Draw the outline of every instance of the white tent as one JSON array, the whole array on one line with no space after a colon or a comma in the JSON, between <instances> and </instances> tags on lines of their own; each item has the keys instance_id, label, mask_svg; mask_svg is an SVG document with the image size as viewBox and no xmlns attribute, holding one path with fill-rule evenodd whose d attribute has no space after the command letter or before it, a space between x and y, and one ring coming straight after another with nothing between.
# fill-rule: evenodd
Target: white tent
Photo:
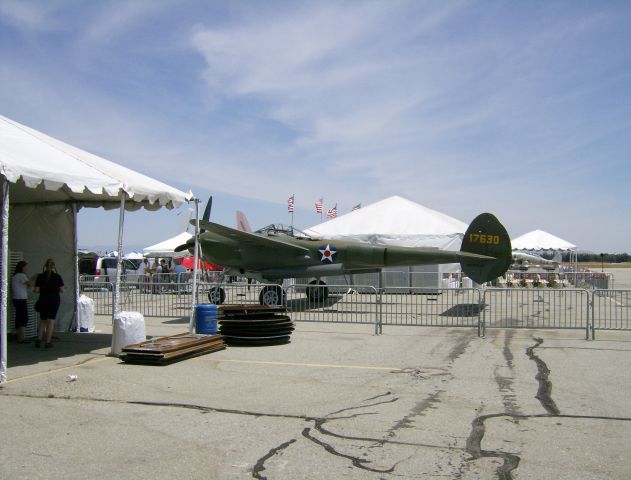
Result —
<instances>
[{"instance_id":1,"label":"white tent","mask_svg":"<svg viewBox=\"0 0 631 480\"><path fill-rule=\"evenodd\" d=\"M188 251L174 253L175 248L186 243L193 235L187 232L183 232L173 237L143 249L143 253L144 257L168 257L174 257L190 255Z\"/></svg>"},{"instance_id":2,"label":"white tent","mask_svg":"<svg viewBox=\"0 0 631 480\"><path fill-rule=\"evenodd\" d=\"M408 246L420 246L437 247L450 250L459 249L462 237L467 228L467 224L437 211L428 208L399 196L393 196L336 218L314 226L304 231L310 235L323 238L338 238L351 237L369 242Z\"/></svg>"},{"instance_id":3,"label":"white tent","mask_svg":"<svg viewBox=\"0 0 631 480\"><path fill-rule=\"evenodd\" d=\"M66 283L66 289L57 318L57 329L67 329L75 315L78 287L76 221L78 208L89 207L120 208L118 251L122 251L122 235L125 210L172 208L193 199L192 192L185 193L156 180L62 142L0 115L0 184L2 188L2 230L1 273L2 293L0 317L1 327L1 350L0 383L6 379L6 354L8 271L9 263L20 256L31 265L30 275L37 273L47 257L54 258L59 272ZM118 286L113 297L115 308L118 304Z\"/></svg>"},{"instance_id":4,"label":"white tent","mask_svg":"<svg viewBox=\"0 0 631 480\"><path fill-rule=\"evenodd\" d=\"M398 196L393 196L309 228L304 232L312 236L329 239L340 238L352 238L367 242L414 247L433 247L449 250L459 250L467 224L444 214ZM433 265L385 268L383 275L377 280L374 275L356 276L352 279L355 283L389 286L435 287L442 285L443 273L455 272L459 270L459 264Z\"/></svg>"},{"instance_id":5,"label":"white tent","mask_svg":"<svg viewBox=\"0 0 631 480\"><path fill-rule=\"evenodd\" d=\"M511 240L513 250L533 250L538 251L547 250L564 251L576 249L576 245L570 243L556 236L541 230L534 230Z\"/></svg>"}]
</instances>

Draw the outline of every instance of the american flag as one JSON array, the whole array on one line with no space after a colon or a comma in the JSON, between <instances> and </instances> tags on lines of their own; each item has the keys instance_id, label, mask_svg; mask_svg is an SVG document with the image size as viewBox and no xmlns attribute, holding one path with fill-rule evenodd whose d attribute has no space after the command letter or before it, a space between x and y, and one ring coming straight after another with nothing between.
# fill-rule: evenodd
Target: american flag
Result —
<instances>
[{"instance_id":1,"label":"american flag","mask_svg":"<svg viewBox=\"0 0 631 480\"><path fill-rule=\"evenodd\" d=\"M288 211L289 213L293 213L294 211L294 195L292 195L292 196L288 198L287 205Z\"/></svg>"},{"instance_id":2,"label":"american flag","mask_svg":"<svg viewBox=\"0 0 631 480\"><path fill-rule=\"evenodd\" d=\"M337 205L335 205L335 206L327 211L327 217L330 218L335 218L337 215Z\"/></svg>"},{"instance_id":3,"label":"american flag","mask_svg":"<svg viewBox=\"0 0 631 480\"><path fill-rule=\"evenodd\" d=\"M321 198L315 202L315 207L316 213L322 214L323 212L323 198Z\"/></svg>"},{"instance_id":4,"label":"american flag","mask_svg":"<svg viewBox=\"0 0 631 480\"><path fill-rule=\"evenodd\" d=\"M361 203L357 204L352 207L352 211L353 211L357 210L361 208Z\"/></svg>"}]
</instances>

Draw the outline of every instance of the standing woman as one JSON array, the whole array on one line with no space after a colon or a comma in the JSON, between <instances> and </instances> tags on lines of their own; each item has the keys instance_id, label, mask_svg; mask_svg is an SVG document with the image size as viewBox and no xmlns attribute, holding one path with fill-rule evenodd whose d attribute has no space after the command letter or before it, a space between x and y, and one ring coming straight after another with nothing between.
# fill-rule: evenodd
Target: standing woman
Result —
<instances>
[{"instance_id":1,"label":"standing woman","mask_svg":"<svg viewBox=\"0 0 631 480\"><path fill-rule=\"evenodd\" d=\"M19 261L16 265L11 285L12 289L12 299L15 310L15 317L16 339L18 343L29 343L25 338L25 329L28 323L27 288L33 284L26 274L27 262L23 261Z\"/></svg>"},{"instance_id":2,"label":"standing woman","mask_svg":"<svg viewBox=\"0 0 631 480\"><path fill-rule=\"evenodd\" d=\"M35 345L37 347L41 347L41 342L45 340L45 347L49 348L53 346L51 342L53 333L55 319L60 305L60 295L64 290L64 284L62 278L56 271L53 259L48 259L43 268L43 272L37 276L35 287L35 292L39 294L39 304L40 320L38 332L38 338Z\"/></svg>"}]
</instances>

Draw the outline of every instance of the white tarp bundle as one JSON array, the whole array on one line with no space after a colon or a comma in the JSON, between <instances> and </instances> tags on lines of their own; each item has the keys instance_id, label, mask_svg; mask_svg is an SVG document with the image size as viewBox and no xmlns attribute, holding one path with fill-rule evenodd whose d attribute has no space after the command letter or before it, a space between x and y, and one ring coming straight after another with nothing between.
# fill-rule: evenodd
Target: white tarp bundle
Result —
<instances>
[{"instance_id":1,"label":"white tarp bundle","mask_svg":"<svg viewBox=\"0 0 631 480\"><path fill-rule=\"evenodd\" d=\"M174 252L175 248L186 243L193 235L187 232L183 232L173 237L143 249L143 253L144 257L164 257L168 258L172 257L185 256L189 255L189 251L178 252Z\"/></svg>"},{"instance_id":2,"label":"white tarp bundle","mask_svg":"<svg viewBox=\"0 0 631 480\"><path fill-rule=\"evenodd\" d=\"M551 250L559 251L574 250L576 249L576 245L570 243L558 237L541 230L534 230L511 240L513 250L532 250L536 251Z\"/></svg>"},{"instance_id":3,"label":"white tarp bundle","mask_svg":"<svg viewBox=\"0 0 631 480\"><path fill-rule=\"evenodd\" d=\"M2 335L0 375L0 383L6 379L6 342L8 311L8 257L18 254L30 264L29 276L38 273L47 258L53 258L66 286L56 324L58 331L69 327L76 312L78 283L76 255L76 215L79 208L86 207L119 208L121 212L119 239L119 250L122 244L122 227L125 210L172 208L193 199L192 192L185 193L156 180L55 139L0 115L0 184L2 188L2 244L1 259L2 307L0 313Z\"/></svg>"}]
</instances>

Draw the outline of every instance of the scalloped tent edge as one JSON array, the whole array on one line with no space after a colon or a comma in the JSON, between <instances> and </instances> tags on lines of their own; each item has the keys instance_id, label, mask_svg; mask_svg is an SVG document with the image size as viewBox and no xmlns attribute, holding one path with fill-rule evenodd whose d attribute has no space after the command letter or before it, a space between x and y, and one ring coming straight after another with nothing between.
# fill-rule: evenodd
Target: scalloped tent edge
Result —
<instances>
[{"instance_id":1,"label":"scalloped tent edge","mask_svg":"<svg viewBox=\"0 0 631 480\"><path fill-rule=\"evenodd\" d=\"M124 223L124 212L143 208L153 211L163 208L171 209L193 200L198 208L199 202L190 191L184 192L152 178L68 144L0 115L0 175L2 218L1 280L2 286L0 318L0 383L6 382L8 305L9 251L20 252L30 267L29 275L36 274L46 258L54 257L67 286L73 285L72 298L66 293L63 297L58 317L57 330L69 329L76 318L78 294L77 247L76 223L78 209L85 207L120 209L118 251L122 251L122 235ZM118 312L119 281L114 291L112 317Z\"/></svg>"}]
</instances>

